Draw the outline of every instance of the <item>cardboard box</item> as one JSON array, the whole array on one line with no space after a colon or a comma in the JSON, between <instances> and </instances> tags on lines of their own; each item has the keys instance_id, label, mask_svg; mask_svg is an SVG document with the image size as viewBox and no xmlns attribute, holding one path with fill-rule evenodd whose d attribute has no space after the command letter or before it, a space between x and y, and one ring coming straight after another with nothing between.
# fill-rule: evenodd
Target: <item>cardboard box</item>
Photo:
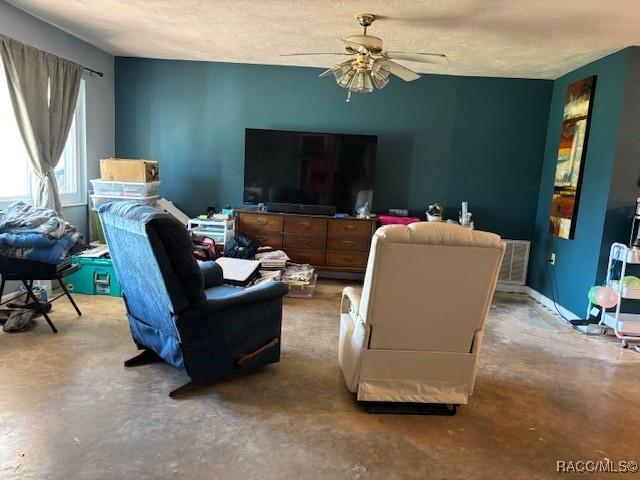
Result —
<instances>
[{"instance_id":1,"label":"cardboard box","mask_svg":"<svg viewBox=\"0 0 640 480\"><path fill-rule=\"evenodd\" d=\"M100 169L101 179L105 181L113 181L142 183L159 181L159 166L157 161L149 160L142 160L109 158L100 160Z\"/></svg>"}]
</instances>

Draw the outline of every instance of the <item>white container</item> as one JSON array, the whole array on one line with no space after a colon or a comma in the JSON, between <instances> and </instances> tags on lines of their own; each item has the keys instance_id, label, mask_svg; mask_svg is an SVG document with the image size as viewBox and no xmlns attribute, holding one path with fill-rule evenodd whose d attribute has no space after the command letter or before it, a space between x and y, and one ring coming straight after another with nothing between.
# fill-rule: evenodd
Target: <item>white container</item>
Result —
<instances>
[{"instance_id":1,"label":"white container","mask_svg":"<svg viewBox=\"0 0 640 480\"><path fill-rule=\"evenodd\" d=\"M313 298L314 293L317 281L317 274L314 274L311 280L308 284L303 284L296 282L284 282L288 283L289 289L287 296L291 298L296 298L309 299Z\"/></svg>"},{"instance_id":2,"label":"white container","mask_svg":"<svg viewBox=\"0 0 640 480\"><path fill-rule=\"evenodd\" d=\"M603 323L609 327L614 329L622 335L627 336L640 336L640 314L624 313L619 313L616 319L615 311L604 314Z\"/></svg>"},{"instance_id":3,"label":"white container","mask_svg":"<svg viewBox=\"0 0 640 480\"><path fill-rule=\"evenodd\" d=\"M159 198L157 195L153 196L143 197L136 197L101 195L94 194L90 196L93 204L93 208L98 209L102 205L108 202L125 201L130 203L154 206L156 202Z\"/></svg>"},{"instance_id":4,"label":"white container","mask_svg":"<svg viewBox=\"0 0 640 480\"><path fill-rule=\"evenodd\" d=\"M95 195L112 196L139 197L146 197L157 196L159 192L160 181L144 183L138 183L111 181L107 181L99 179L90 180L93 186Z\"/></svg>"},{"instance_id":5,"label":"white container","mask_svg":"<svg viewBox=\"0 0 640 480\"><path fill-rule=\"evenodd\" d=\"M188 226L188 230L193 234L199 236L205 236L213 239L216 243L224 247L229 240L234 236L234 226L235 224L233 219L223 220L201 220L197 218L189 219Z\"/></svg>"}]
</instances>

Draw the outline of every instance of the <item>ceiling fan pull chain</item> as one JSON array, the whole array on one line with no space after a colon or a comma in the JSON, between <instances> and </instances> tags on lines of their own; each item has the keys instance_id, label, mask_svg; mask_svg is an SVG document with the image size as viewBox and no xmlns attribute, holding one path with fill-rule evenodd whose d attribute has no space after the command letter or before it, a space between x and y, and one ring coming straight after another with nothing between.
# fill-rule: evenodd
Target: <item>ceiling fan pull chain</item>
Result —
<instances>
[{"instance_id":1,"label":"ceiling fan pull chain","mask_svg":"<svg viewBox=\"0 0 640 480\"><path fill-rule=\"evenodd\" d=\"M349 90L348 89L347 94L346 103L350 103L351 102L351 98L352 92Z\"/></svg>"}]
</instances>

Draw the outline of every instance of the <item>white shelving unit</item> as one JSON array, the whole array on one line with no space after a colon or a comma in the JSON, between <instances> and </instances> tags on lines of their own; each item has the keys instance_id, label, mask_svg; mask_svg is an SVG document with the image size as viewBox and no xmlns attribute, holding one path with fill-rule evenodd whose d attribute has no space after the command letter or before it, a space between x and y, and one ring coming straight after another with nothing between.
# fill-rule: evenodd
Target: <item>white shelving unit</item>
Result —
<instances>
[{"instance_id":1,"label":"white shelving unit","mask_svg":"<svg viewBox=\"0 0 640 480\"><path fill-rule=\"evenodd\" d=\"M201 220L197 218L189 219L188 226L189 231L195 235L208 237L212 239L216 242L216 245L220 245L224 248L226 244L234 235L234 219L215 221L217 220Z\"/></svg>"},{"instance_id":2,"label":"white shelving unit","mask_svg":"<svg viewBox=\"0 0 640 480\"><path fill-rule=\"evenodd\" d=\"M600 325L612 328L617 338L621 340L621 346L626 349L629 341L640 342L640 314L632 313L621 313L621 309L623 301L628 300L640 300L640 288L625 288L622 281L626 274L628 265L640 265L640 251L637 249L630 248L623 244L619 243L615 243L611 246L607 272L606 284L618 292L620 296L620 300L616 306L614 311L607 312L603 307L601 310L601 318ZM619 278L614 278L613 271L614 267L618 262L620 265L620 273Z\"/></svg>"}]
</instances>

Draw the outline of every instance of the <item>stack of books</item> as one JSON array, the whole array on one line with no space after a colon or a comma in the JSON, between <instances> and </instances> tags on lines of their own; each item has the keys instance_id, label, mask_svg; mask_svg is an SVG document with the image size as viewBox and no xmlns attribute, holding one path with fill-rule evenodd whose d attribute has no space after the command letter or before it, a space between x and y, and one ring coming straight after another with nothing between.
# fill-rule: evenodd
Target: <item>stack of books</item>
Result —
<instances>
[{"instance_id":1,"label":"stack of books","mask_svg":"<svg viewBox=\"0 0 640 480\"><path fill-rule=\"evenodd\" d=\"M267 270L280 270L286 268L286 262L290 260L284 251L280 250L274 250L276 251L261 252L256 254L255 257L256 260L260 261L262 269Z\"/></svg>"}]
</instances>

